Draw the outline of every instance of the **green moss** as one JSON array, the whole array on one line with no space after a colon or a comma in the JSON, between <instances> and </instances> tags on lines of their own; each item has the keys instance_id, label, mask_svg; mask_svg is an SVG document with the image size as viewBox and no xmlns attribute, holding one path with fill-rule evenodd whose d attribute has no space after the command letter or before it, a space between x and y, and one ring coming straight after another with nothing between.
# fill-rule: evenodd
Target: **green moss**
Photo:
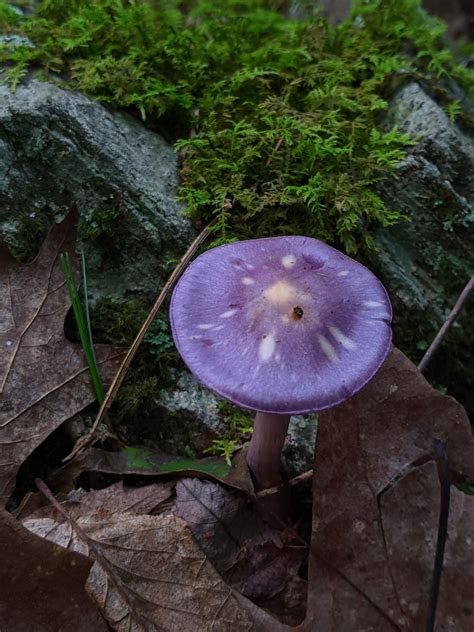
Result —
<instances>
[{"instance_id":1,"label":"green moss","mask_svg":"<svg viewBox=\"0 0 474 632\"><path fill-rule=\"evenodd\" d=\"M165 316L160 315L153 323L131 365L128 370L124 381L113 404L110 417L112 425L120 434L120 428L143 428L156 426L157 406L157 398L160 390L168 388L173 384L172 369L183 366L173 346L168 322ZM148 313L144 305L137 300L118 301L105 297L90 307L90 313L94 344L106 343L121 346L129 346L137 335ZM71 317L67 322L66 331L69 339L79 342L74 322ZM130 441L130 436L123 437Z\"/></svg>"},{"instance_id":2,"label":"green moss","mask_svg":"<svg viewBox=\"0 0 474 632\"><path fill-rule=\"evenodd\" d=\"M34 214L21 216L15 226L15 237L13 241L8 244L12 255L22 262L27 263L31 262L36 256L42 243L43 243L49 228L50 215L47 211L46 213Z\"/></svg>"},{"instance_id":3,"label":"green moss","mask_svg":"<svg viewBox=\"0 0 474 632\"><path fill-rule=\"evenodd\" d=\"M224 436L218 439L212 441L212 446L204 451L207 453L222 456L230 466L232 456L245 442L249 440L253 429L252 417L250 411L245 411L227 401L219 401L219 408L223 415L227 430Z\"/></svg>"},{"instance_id":4,"label":"green moss","mask_svg":"<svg viewBox=\"0 0 474 632\"><path fill-rule=\"evenodd\" d=\"M111 237L115 234L117 226L117 218L119 215L119 211L115 208L102 208L93 210L87 217L81 217L79 228L79 235L84 239L89 239L94 240L100 237Z\"/></svg>"},{"instance_id":5,"label":"green moss","mask_svg":"<svg viewBox=\"0 0 474 632\"><path fill-rule=\"evenodd\" d=\"M6 0L0 0L0 28L28 35L36 48L21 47L0 51L0 61L11 62L10 81L16 84L29 66L44 74L59 73L73 86L115 106L132 110L150 125L170 128L183 158L181 194L190 213L205 221L216 218L214 243L249 237L292 233L316 236L354 253L362 246L371 247L371 227L390 224L402 219L396 209L388 209L370 187L387 174L401 158L408 139L394 130L384 134L377 130L377 114L385 108L385 92L408 76L428 80L450 75L471 91L474 73L459 65L440 39L445 27L421 11L418 0L358 0L350 20L335 28L316 16L299 21L288 19L278 11L280 3L267 0L162 0L130 2L123 0L44 0L32 17L21 19L8 10ZM451 118L457 115L459 107L447 104Z\"/></svg>"}]
</instances>

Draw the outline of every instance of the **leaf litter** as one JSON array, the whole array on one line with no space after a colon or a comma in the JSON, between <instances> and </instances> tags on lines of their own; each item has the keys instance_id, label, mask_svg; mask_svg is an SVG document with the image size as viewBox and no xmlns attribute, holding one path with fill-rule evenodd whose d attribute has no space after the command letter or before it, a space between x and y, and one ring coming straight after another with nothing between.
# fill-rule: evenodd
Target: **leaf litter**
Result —
<instances>
[{"instance_id":1,"label":"leaf litter","mask_svg":"<svg viewBox=\"0 0 474 632\"><path fill-rule=\"evenodd\" d=\"M273 619L235 591L224 582L192 537L191 533L182 519L169 513L156 516L123 512L108 513L101 508L83 513L76 518L66 509L51 497L54 507L50 508L48 517L29 517L22 524L30 530L67 549L90 557L95 562L85 588L96 601L111 627L117 631L174 630L190 631L210 629L226 631L239 630L268 629Z\"/></svg>"},{"instance_id":2,"label":"leaf litter","mask_svg":"<svg viewBox=\"0 0 474 632\"><path fill-rule=\"evenodd\" d=\"M29 630L37 630L43 632L107 632L107 626L98 608L85 591L85 586L92 564L90 559L74 551L70 551L30 532L5 511L0 511L0 541L2 545L0 572L0 580L2 587L0 599L0 630L7 632L19 632Z\"/></svg>"},{"instance_id":3,"label":"leaf litter","mask_svg":"<svg viewBox=\"0 0 474 632\"><path fill-rule=\"evenodd\" d=\"M318 436L315 458L316 479L313 490L313 533L310 560L307 624L303 629L342 632L357 630L421 630L425 621L435 554L439 507L439 482L432 454L434 440L441 440L446 444L452 481L472 482L474 478L474 444L468 418L463 408L453 398L442 395L432 388L412 363L398 349L393 349L382 368L368 385L344 404L323 413L318 418ZM468 524L474 520L474 498L452 488L450 520L437 617L439 631L467 632L474 629L473 587L474 583L474 548Z\"/></svg>"},{"instance_id":4,"label":"leaf litter","mask_svg":"<svg viewBox=\"0 0 474 632\"><path fill-rule=\"evenodd\" d=\"M22 264L12 257L4 244L0 244L0 347L2 351L0 358L0 502L4 505L12 491L18 469L29 454L50 434L65 421L94 401L95 395L91 387L88 370L81 346L67 341L64 332L64 319L70 307L69 297L59 264L59 254L68 251L77 272L74 248L78 215L73 209L61 223L52 228L35 260L30 264ZM124 350L106 345L96 345L97 360L104 382L110 382L124 354Z\"/></svg>"}]
</instances>

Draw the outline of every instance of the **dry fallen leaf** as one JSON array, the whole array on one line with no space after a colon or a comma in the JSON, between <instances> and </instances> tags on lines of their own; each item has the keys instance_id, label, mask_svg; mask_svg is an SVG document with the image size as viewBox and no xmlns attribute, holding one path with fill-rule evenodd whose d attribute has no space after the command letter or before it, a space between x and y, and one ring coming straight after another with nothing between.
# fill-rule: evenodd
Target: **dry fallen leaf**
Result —
<instances>
[{"instance_id":1,"label":"dry fallen leaf","mask_svg":"<svg viewBox=\"0 0 474 632\"><path fill-rule=\"evenodd\" d=\"M0 511L0 533L1 551L0 580L2 588L0 599L0 630L7 632L18 632L30 630L45 632L106 632L108 628L97 607L86 593L85 584L93 561L77 553L69 551L31 533L5 511Z\"/></svg>"},{"instance_id":2,"label":"dry fallen leaf","mask_svg":"<svg viewBox=\"0 0 474 632\"><path fill-rule=\"evenodd\" d=\"M434 562L439 508L439 485L434 462L429 460L435 438L446 443L452 480L474 480L474 444L467 416L460 403L433 390L414 365L399 351L394 349L379 372L367 386L345 403L319 416L313 496L313 532L310 560L308 614L302 630L328 632L423 630L426 620L428 599ZM453 488L452 493L447 547L441 583L436 628L438 632L469 632L474 629L474 552L468 526L468 516L474 516L474 499Z\"/></svg>"},{"instance_id":3,"label":"dry fallen leaf","mask_svg":"<svg viewBox=\"0 0 474 632\"><path fill-rule=\"evenodd\" d=\"M228 584L269 612L282 616L283 604L291 605L291 613L283 613L282 621L291 624L299 623L304 618L306 597L305 586L291 584L307 554L307 547L285 544L279 531L265 523L257 509L246 496L239 492L231 492L216 484L196 479L183 479L176 485L176 513L185 520L199 545ZM290 532L287 537L291 541Z\"/></svg>"},{"instance_id":4,"label":"dry fallen leaf","mask_svg":"<svg viewBox=\"0 0 474 632\"><path fill-rule=\"evenodd\" d=\"M200 546L220 573L224 575L237 561L242 549L246 544L259 545L274 539L279 542L277 531L265 523L253 508L248 498L237 492L230 492L217 484L193 478L180 480L176 486L176 514L184 519Z\"/></svg>"},{"instance_id":5,"label":"dry fallen leaf","mask_svg":"<svg viewBox=\"0 0 474 632\"><path fill-rule=\"evenodd\" d=\"M82 514L95 509L106 511L112 514L116 513L153 514L157 512L159 505L171 497L173 493L174 482L161 482L139 487L132 487L124 486L124 482L120 481L105 488L87 492L82 489L74 490L68 494L68 503L75 504Z\"/></svg>"},{"instance_id":6,"label":"dry fallen leaf","mask_svg":"<svg viewBox=\"0 0 474 632\"><path fill-rule=\"evenodd\" d=\"M65 283L59 265L59 254L68 251L75 266L74 248L77 218L77 212L71 211L62 223L52 228L34 262L27 265L19 263L9 253L4 244L0 244L0 501L3 506L11 492L18 469L27 456L54 430L63 422L94 401L95 396L91 387L88 371L81 346L68 341L64 334L64 320L70 305ZM124 351L109 346L97 345L96 354L102 377L105 383L109 382L119 366Z\"/></svg>"},{"instance_id":7,"label":"dry fallen leaf","mask_svg":"<svg viewBox=\"0 0 474 632\"><path fill-rule=\"evenodd\" d=\"M118 632L165 631L194 632L207 630L216 632L288 630L271 617L226 585L194 541L184 521L170 513L158 516L136 515L129 513L109 514L100 509L77 518L66 520L62 515L46 518L28 518L23 524L33 532L67 548L90 556L96 562L86 585L111 627ZM78 539L78 532L84 535Z\"/></svg>"}]
</instances>

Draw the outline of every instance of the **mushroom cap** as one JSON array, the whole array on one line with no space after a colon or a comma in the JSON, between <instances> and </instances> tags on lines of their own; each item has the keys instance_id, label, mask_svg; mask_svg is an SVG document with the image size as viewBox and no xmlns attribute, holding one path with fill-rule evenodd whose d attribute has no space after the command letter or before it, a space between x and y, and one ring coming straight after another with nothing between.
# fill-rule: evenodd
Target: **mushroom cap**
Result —
<instances>
[{"instance_id":1,"label":"mushroom cap","mask_svg":"<svg viewBox=\"0 0 474 632\"><path fill-rule=\"evenodd\" d=\"M209 250L195 259L182 276L173 293L170 312L173 337L178 350L188 367L200 382L219 395L245 408L280 414L298 414L312 412L331 407L349 398L371 379L383 362L391 346L391 306L385 287L367 268L319 240L297 235L235 242Z\"/></svg>"}]
</instances>

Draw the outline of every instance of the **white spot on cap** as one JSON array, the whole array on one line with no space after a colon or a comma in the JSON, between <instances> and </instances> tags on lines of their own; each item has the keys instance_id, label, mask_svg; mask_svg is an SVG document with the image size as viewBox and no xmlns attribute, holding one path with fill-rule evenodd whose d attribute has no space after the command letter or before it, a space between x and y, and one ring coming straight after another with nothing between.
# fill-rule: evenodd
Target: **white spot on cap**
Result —
<instances>
[{"instance_id":1,"label":"white spot on cap","mask_svg":"<svg viewBox=\"0 0 474 632\"><path fill-rule=\"evenodd\" d=\"M254 279L253 279L249 277L243 277L242 279L242 283L245 285L251 285L255 283Z\"/></svg>"},{"instance_id":2,"label":"white spot on cap","mask_svg":"<svg viewBox=\"0 0 474 632\"><path fill-rule=\"evenodd\" d=\"M344 277L348 275L349 273L349 271L347 270L343 270L339 272L338 271L337 276Z\"/></svg>"},{"instance_id":3,"label":"white spot on cap","mask_svg":"<svg viewBox=\"0 0 474 632\"><path fill-rule=\"evenodd\" d=\"M206 330L210 329L215 326L214 325L213 323L206 323L202 324L198 324L197 327L199 329Z\"/></svg>"},{"instance_id":4,"label":"white spot on cap","mask_svg":"<svg viewBox=\"0 0 474 632\"><path fill-rule=\"evenodd\" d=\"M263 362L270 360L275 350L275 338L273 334L269 334L264 336L260 342L258 351L258 355L259 359Z\"/></svg>"},{"instance_id":5,"label":"white spot on cap","mask_svg":"<svg viewBox=\"0 0 474 632\"><path fill-rule=\"evenodd\" d=\"M255 268L255 266L249 263L245 263L245 267L249 270L254 270Z\"/></svg>"},{"instance_id":6,"label":"white spot on cap","mask_svg":"<svg viewBox=\"0 0 474 632\"><path fill-rule=\"evenodd\" d=\"M326 337L321 334L318 337L320 346L323 352L330 361L333 362L337 360L337 354L332 344L328 341Z\"/></svg>"},{"instance_id":7,"label":"white spot on cap","mask_svg":"<svg viewBox=\"0 0 474 632\"><path fill-rule=\"evenodd\" d=\"M213 328L213 331L218 331L223 329L224 327L224 325L220 324L222 325L219 325Z\"/></svg>"},{"instance_id":8,"label":"white spot on cap","mask_svg":"<svg viewBox=\"0 0 474 632\"><path fill-rule=\"evenodd\" d=\"M236 309L231 309L227 311L221 314L220 313L220 318L228 318L232 316L237 313L238 310Z\"/></svg>"},{"instance_id":9,"label":"white spot on cap","mask_svg":"<svg viewBox=\"0 0 474 632\"><path fill-rule=\"evenodd\" d=\"M376 301L364 301L363 303L365 307L372 308L380 307L382 305L380 302Z\"/></svg>"},{"instance_id":10,"label":"white spot on cap","mask_svg":"<svg viewBox=\"0 0 474 632\"><path fill-rule=\"evenodd\" d=\"M353 350L356 348L356 344L349 338L338 328L334 326L329 326L329 330L336 341L343 346L346 350Z\"/></svg>"},{"instance_id":11,"label":"white spot on cap","mask_svg":"<svg viewBox=\"0 0 474 632\"><path fill-rule=\"evenodd\" d=\"M296 256L293 254L289 254L282 257L281 262L282 264L285 268L290 269L295 266L296 260Z\"/></svg>"},{"instance_id":12,"label":"white spot on cap","mask_svg":"<svg viewBox=\"0 0 474 632\"><path fill-rule=\"evenodd\" d=\"M290 284L286 282L282 281L277 281L263 292L263 297L273 303L287 303L296 300L296 292L294 287Z\"/></svg>"}]
</instances>

